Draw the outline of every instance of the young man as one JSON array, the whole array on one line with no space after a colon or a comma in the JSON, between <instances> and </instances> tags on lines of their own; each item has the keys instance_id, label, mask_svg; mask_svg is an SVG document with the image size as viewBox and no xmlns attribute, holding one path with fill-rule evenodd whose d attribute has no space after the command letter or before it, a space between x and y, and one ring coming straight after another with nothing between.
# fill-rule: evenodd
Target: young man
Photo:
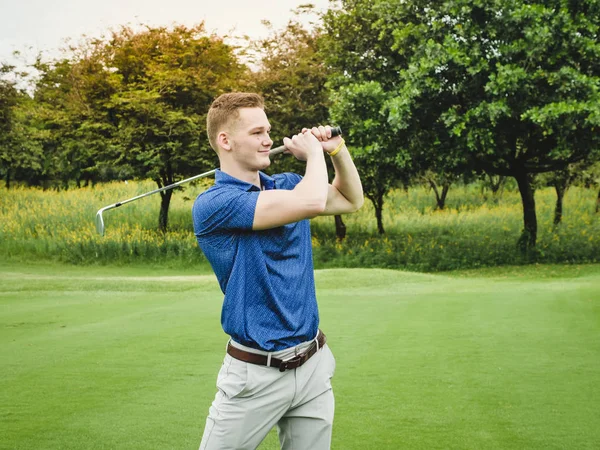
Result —
<instances>
[{"instance_id":1,"label":"young man","mask_svg":"<svg viewBox=\"0 0 600 450\"><path fill-rule=\"evenodd\" d=\"M304 177L290 173L268 176L260 171L270 166L269 151L273 143L269 136L271 128L265 112L262 98L256 94L233 93L220 96L213 103L207 116L207 131L210 143L219 156L220 165L214 186L198 196L193 207L194 229L199 245L212 265L224 295L221 320L223 329L230 337L225 358L217 379L218 392L210 408L201 444L200 450L255 449L276 424L282 449L317 450L330 448L334 408L334 400L330 381L335 369L335 361L320 329L314 283L309 219L316 216L349 213L358 210L363 202L362 186L356 169L341 137L331 137L331 127L316 127L284 140L287 151L306 164ZM330 154L336 172L334 181L329 186L324 153Z\"/></svg>"}]
</instances>

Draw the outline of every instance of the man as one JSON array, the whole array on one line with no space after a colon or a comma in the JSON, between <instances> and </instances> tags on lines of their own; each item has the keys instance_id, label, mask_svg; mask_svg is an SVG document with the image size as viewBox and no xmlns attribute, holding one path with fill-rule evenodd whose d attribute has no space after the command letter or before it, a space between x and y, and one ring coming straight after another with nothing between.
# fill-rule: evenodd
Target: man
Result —
<instances>
[{"instance_id":1,"label":"man","mask_svg":"<svg viewBox=\"0 0 600 450\"><path fill-rule=\"evenodd\" d=\"M304 177L290 173L269 176L260 171L270 166L269 151L273 143L269 136L271 128L265 112L262 98L257 94L233 93L220 96L212 104L207 116L207 131L210 143L219 156L220 168L216 173L215 184L196 199L193 209L194 228L199 245L212 265L224 295L221 320L224 331L231 337L217 381L218 392L210 408L201 444L200 450L255 449L276 424L282 449L317 450L330 448L334 408L334 400L330 381L335 369L335 361L320 329L314 283L309 219L316 216L355 212L363 203L362 186L356 169L341 137L331 137L331 127L316 127L284 140L287 151L306 164ZM336 174L333 183L329 185L324 153L330 154Z\"/></svg>"}]
</instances>

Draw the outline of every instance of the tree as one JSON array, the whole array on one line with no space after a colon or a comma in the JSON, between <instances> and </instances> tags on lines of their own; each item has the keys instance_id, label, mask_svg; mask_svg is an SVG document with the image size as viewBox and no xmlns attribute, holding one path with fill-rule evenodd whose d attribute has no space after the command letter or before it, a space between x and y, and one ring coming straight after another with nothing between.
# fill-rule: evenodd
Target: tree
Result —
<instances>
[{"instance_id":1,"label":"tree","mask_svg":"<svg viewBox=\"0 0 600 450\"><path fill-rule=\"evenodd\" d=\"M305 127L329 123L329 93L326 85L328 70L319 51L319 42L321 30L317 28L307 29L299 21L300 16L313 13L311 5L306 6L295 11L296 17L287 24L286 28L278 32L272 31L270 36L255 43L254 50L260 57L260 68L253 76L253 89L257 90L264 97L269 118L273 131L272 135L274 142L281 142L284 137L288 137L299 132ZM274 165L281 171L301 172L304 166L295 159L283 156L274 161ZM346 228L341 216L335 216L336 236L340 239L345 238Z\"/></svg>"},{"instance_id":2,"label":"tree","mask_svg":"<svg viewBox=\"0 0 600 450\"><path fill-rule=\"evenodd\" d=\"M207 141L205 130L206 114L213 99L224 91L233 90L244 77L247 68L238 62L233 49L216 36L207 34L202 24L193 27L175 26L171 28L146 26L137 31L125 26L112 32L108 38L90 39L70 48L68 58L48 63L38 62L37 67L41 74L34 93L46 128L45 150L54 157L53 164L66 186L70 180L92 182L109 177L127 176L153 179L161 188L183 178L215 166L217 158ZM167 230L168 212L173 190L162 191L158 228Z\"/></svg>"},{"instance_id":3,"label":"tree","mask_svg":"<svg viewBox=\"0 0 600 450\"><path fill-rule=\"evenodd\" d=\"M557 196L555 206L553 223L555 226L561 224L563 213L563 203L564 197L569 188L575 183L582 181L587 174L586 169L591 166L590 161L584 161L568 166L565 168L545 175L542 180L543 183L554 188Z\"/></svg>"},{"instance_id":4,"label":"tree","mask_svg":"<svg viewBox=\"0 0 600 450\"><path fill-rule=\"evenodd\" d=\"M436 210L442 210L445 208L446 200L449 189L453 182L456 181L455 177L451 174L441 173L443 174L437 174L431 171L427 171L422 175L424 182L433 190L436 200Z\"/></svg>"},{"instance_id":5,"label":"tree","mask_svg":"<svg viewBox=\"0 0 600 450\"><path fill-rule=\"evenodd\" d=\"M119 152L117 162L129 164L136 176L152 178L161 187L171 184L180 177L216 166L217 158L207 142L205 128L206 114L213 99L220 94L233 89L244 79L246 68L237 60L233 48L225 44L220 37L206 34L203 24L192 27L176 26L171 29L147 27L138 32L126 27L112 33L110 40L101 44L102 61L106 69L118 78L116 89L106 107L117 123L117 137L124 151ZM173 190L161 191L161 206L159 218L159 228L166 231L168 220L168 211Z\"/></svg>"},{"instance_id":6,"label":"tree","mask_svg":"<svg viewBox=\"0 0 600 450\"><path fill-rule=\"evenodd\" d=\"M44 150L45 160L45 170L37 176L36 183L58 185L67 189L73 180L80 187L82 180L86 183L103 180L100 174L102 157L110 150L114 140L114 124L107 120L104 110L105 101L116 89L110 87L112 75L106 71L90 43L84 43L79 47L71 49L72 57L46 62L40 56L33 66L39 74L35 84L33 113L40 128L39 140Z\"/></svg>"},{"instance_id":7,"label":"tree","mask_svg":"<svg viewBox=\"0 0 600 450\"><path fill-rule=\"evenodd\" d=\"M14 71L16 67L1 63L0 68L0 174L4 179L6 189L10 188L12 181L32 180L42 170L43 162L43 152L39 142L33 109L33 103L30 97L23 91L16 87L16 79L20 74ZM12 79L4 78L10 75Z\"/></svg>"},{"instance_id":8,"label":"tree","mask_svg":"<svg viewBox=\"0 0 600 450\"><path fill-rule=\"evenodd\" d=\"M384 116L380 114L380 105L385 94L380 84L369 82L341 87L332 94L331 116L339 123L348 124L348 137L355 164L361 175L361 180L365 196L373 203L379 234L384 234L383 214L384 198L391 188L401 183L408 184L408 170L410 163L405 157L406 153L402 151L395 133L391 133Z\"/></svg>"},{"instance_id":9,"label":"tree","mask_svg":"<svg viewBox=\"0 0 600 450\"><path fill-rule=\"evenodd\" d=\"M523 204L524 229L519 242L525 252L536 247L537 221L531 178L534 174L559 170L598 151L600 144L599 58L600 50L597 34L600 24L600 4L592 1L573 2L565 0L526 2L511 0L457 0L440 2L389 0L383 1L349 0L340 2L344 7L331 13L332 23L340 20L351 37L344 39L345 48L355 49L347 54L338 53L339 65L351 73L356 66L375 81L385 83L386 98L380 111L392 129L402 136L413 159L423 153L438 155L474 170L516 178ZM355 33L369 26L368 38Z\"/></svg>"},{"instance_id":10,"label":"tree","mask_svg":"<svg viewBox=\"0 0 600 450\"><path fill-rule=\"evenodd\" d=\"M15 121L13 109L17 103L18 93L13 83L3 78L0 78L0 169L5 179L5 185L9 189L11 178L11 172L13 164L12 151L13 141L12 137L14 128L14 121ZM12 71L15 67L4 64L0 65L0 75L4 76Z\"/></svg>"},{"instance_id":11,"label":"tree","mask_svg":"<svg viewBox=\"0 0 600 450\"><path fill-rule=\"evenodd\" d=\"M482 183L482 191L484 200L487 201L487 197L486 190L489 189L492 193L492 201L497 204L506 184L507 176L496 175L485 172L480 176Z\"/></svg>"},{"instance_id":12,"label":"tree","mask_svg":"<svg viewBox=\"0 0 600 450\"><path fill-rule=\"evenodd\" d=\"M383 214L384 198L391 188L400 184L408 185L408 180L415 175L417 169L407 150L407 143L402 133L397 133L388 123L384 108L388 91L394 87L397 76L396 67L403 62L391 48L393 41L389 36L379 35L373 32L373 25L377 20L376 12L369 7L370 1L341 2L342 7L330 9L323 17L324 35L320 43L321 53L330 68L328 85L332 92L331 116L347 130L347 140L361 177L365 195L373 204L379 233L384 234Z\"/></svg>"},{"instance_id":13,"label":"tree","mask_svg":"<svg viewBox=\"0 0 600 450\"><path fill-rule=\"evenodd\" d=\"M597 160L587 167L581 172L577 178L577 182L587 188L594 188L599 189L598 194L596 200L595 213L600 213L600 160Z\"/></svg>"}]
</instances>

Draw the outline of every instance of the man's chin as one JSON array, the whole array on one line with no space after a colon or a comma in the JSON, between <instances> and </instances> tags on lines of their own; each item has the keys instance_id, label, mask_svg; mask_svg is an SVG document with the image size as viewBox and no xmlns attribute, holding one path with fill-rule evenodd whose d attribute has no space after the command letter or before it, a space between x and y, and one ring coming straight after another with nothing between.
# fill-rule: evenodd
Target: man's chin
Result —
<instances>
[{"instance_id":1,"label":"man's chin","mask_svg":"<svg viewBox=\"0 0 600 450\"><path fill-rule=\"evenodd\" d=\"M259 162L258 163L260 167L259 171L265 169L271 165L271 156L266 152L262 154Z\"/></svg>"},{"instance_id":2,"label":"man's chin","mask_svg":"<svg viewBox=\"0 0 600 450\"><path fill-rule=\"evenodd\" d=\"M258 170L262 170L267 168L271 165L271 161L270 158L265 158L265 160L261 160L260 164L261 168Z\"/></svg>"}]
</instances>

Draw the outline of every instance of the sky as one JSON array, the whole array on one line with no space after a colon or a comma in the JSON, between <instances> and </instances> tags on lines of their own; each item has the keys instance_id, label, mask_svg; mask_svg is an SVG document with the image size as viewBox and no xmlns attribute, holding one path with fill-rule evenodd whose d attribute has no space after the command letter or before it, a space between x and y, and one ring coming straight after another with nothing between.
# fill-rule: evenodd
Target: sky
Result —
<instances>
[{"instance_id":1,"label":"sky","mask_svg":"<svg viewBox=\"0 0 600 450\"><path fill-rule=\"evenodd\" d=\"M77 43L83 34L96 38L111 29L123 25L145 24L155 26L168 26L175 23L191 26L204 20L207 31L222 35L228 34L247 35L254 39L268 36L268 31L261 20L269 20L275 29L282 29L292 16L292 10L302 4L311 3L319 10L326 10L330 0L57 0L0 0L0 61L16 63L11 54L16 50L21 52L25 60L31 61L40 50L50 57L60 56L59 48L65 47L65 39Z\"/></svg>"}]
</instances>

